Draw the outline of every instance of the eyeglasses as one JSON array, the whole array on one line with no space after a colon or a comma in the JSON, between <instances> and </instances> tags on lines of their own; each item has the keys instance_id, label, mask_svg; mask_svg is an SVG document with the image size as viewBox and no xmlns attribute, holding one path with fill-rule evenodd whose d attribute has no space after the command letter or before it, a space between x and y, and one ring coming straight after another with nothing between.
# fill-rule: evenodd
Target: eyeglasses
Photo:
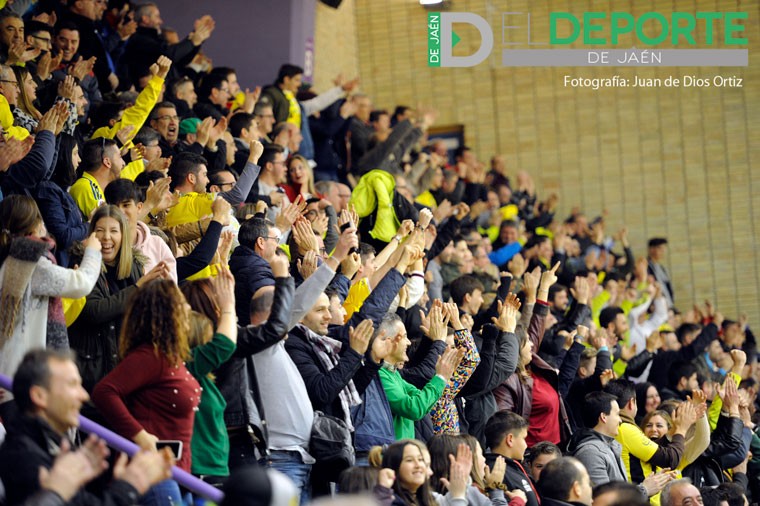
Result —
<instances>
[{"instance_id":1,"label":"eyeglasses","mask_svg":"<svg viewBox=\"0 0 760 506\"><path fill-rule=\"evenodd\" d=\"M42 37L35 35L31 35L32 38L45 42L48 46L52 43L52 40L49 38Z\"/></svg>"},{"instance_id":2,"label":"eyeglasses","mask_svg":"<svg viewBox=\"0 0 760 506\"><path fill-rule=\"evenodd\" d=\"M223 188L226 186L230 186L230 187L234 186L236 182L232 181L234 182L221 183L217 184L218 187Z\"/></svg>"},{"instance_id":3,"label":"eyeglasses","mask_svg":"<svg viewBox=\"0 0 760 506\"><path fill-rule=\"evenodd\" d=\"M274 240L279 243L280 239L280 237L278 236L265 236L267 237L262 237L263 239L268 240Z\"/></svg>"},{"instance_id":4,"label":"eyeglasses","mask_svg":"<svg viewBox=\"0 0 760 506\"><path fill-rule=\"evenodd\" d=\"M178 121L179 117L176 115L171 116L169 115L164 115L162 116L156 117L155 119L159 121Z\"/></svg>"},{"instance_id":5,"label":"eyeglasses","mask_svg":"<svg viewBox=\"0 0 760 506\"><path fill-rule=\"evenodd\" d=\"M18 88L20 88L20 86L18 82L17 81L5 80L0 80L0 83L7 83L15 85Z\"/></svg>"}]
</instances>

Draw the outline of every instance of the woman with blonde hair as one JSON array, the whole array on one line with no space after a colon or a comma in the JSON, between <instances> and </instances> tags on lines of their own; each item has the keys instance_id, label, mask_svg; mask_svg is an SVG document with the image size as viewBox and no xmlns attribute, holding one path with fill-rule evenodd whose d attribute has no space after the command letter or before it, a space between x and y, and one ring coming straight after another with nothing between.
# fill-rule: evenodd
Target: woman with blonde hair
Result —
<instances>
[{"instance_id":1,"label":"woman with blonde hair","mask_svg":"<svg viewBox=\"0 0 760 506\"><path fill-rule=\"evenodd\" d=\"M11 67L16 77L19 92L17 102L13 110L14 124L23 127L33 134L36 130L43 113L39 111L35 105L37 98L37 90L38 86L28 68L15 65ZM60 83L58 90L59 94L53 106L60 102L65 102L68 109L69 115L63 128L63 132L73 136L77 121L77 109L73 99L76 83L73 77L69 76Z\"/></svg>"},{"instance_id":2,"label":"woman with blonde hair","mask_svg":"<svg viewBox=\"0 0 760 506\"><path fill-rule=\"evenodd\" d=\"M315 188L313 171L307 160L303 156L296 154L291 157L287 163L288 170L287 175L288 184L283 185L290 202L295 202L297 195L302 195L304 201L318 195Z\"/></svg>"},{"instance_id":3,"label":"woman with blonde hair","mask_svg":"<svg viewBox=\"0 0 760 506\"><path fill-rule=\"evenodd\" d=\"M68 330L71 346L77 353L77 360L85 389L90 392L99 381L116 366L118 355L118 338L127 302L134 292L153 279L170 277L166 264L160 263L149 272L143 275L142 258L134 251L126 217L116 206L104 205L97 209L91 219L88 233L96 236L102 244L102 265L100 275L91 293L87 296L80 314Z\"/></svg>"}]
</instances>

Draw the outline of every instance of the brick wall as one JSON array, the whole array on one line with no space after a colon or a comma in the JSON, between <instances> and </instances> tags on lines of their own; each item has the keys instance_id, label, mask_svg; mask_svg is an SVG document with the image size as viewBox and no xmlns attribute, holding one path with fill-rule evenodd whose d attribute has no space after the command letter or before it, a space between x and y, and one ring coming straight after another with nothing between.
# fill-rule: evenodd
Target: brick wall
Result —
<instances>
[{"instance_id":1,"label":"brick wall","mask_svg":"<svg viewBox=\"0 0 760 506\"><path fill-rule=\"evenodd\" d=\"M729 318L747 312L754 327L760 326L760 243L760 87L758 1L617 1L614 10L638 14L656 10L668 16L673 11L748 11L750 18L745 22L750 51L750 66L717 68L617 67L555 68L501 68L499 57L501 47L501 11L531 12L532 41L548 40L549 11L569 11L580 16L585 11L609 11L609 2L593 1L457 0L448 2L450 11L473 12L485 17L495 29L492 58L473 68L430 68L426 66L427 11L414 0L346 0L336 13L321 5L317 13L317 47L331 45L329 62L317 58L318 79L328 79L338 66L334 59L343 54L350 66L357 56L364 90L372 96L377 108L390 108L398 104L435 106L440 112L439 124L464 123L467 141L484 161L497 152L504 155L511 170L527 170L535 177L540 193L557 192L560 197L560 217L577 205L593 216L607 209L610 231L627 224L636 254L644 254L647 237L663 235L670 239L669 265L679 308L711 298ZM615 76L627 77L737 76L743 80L743 88L615 88L595 90L564 87L564 75L587 78ZM454 28L462 40L455 49L455 54L469 55L479 47L479 34L467 26ZM524 41L528 33L513 29L506 41ZM358 43L354 54L345 44L354 29ZM634 43L631 37L621 39L618 48L630 48ZM524 25L527 18L512 17L509 24ZM349 13L354 13L355 27L350 26ZM697 44L704 44L704 36L697 36ZM327 43L322 37L337 37Z\"/></svg>"}]
</instances>

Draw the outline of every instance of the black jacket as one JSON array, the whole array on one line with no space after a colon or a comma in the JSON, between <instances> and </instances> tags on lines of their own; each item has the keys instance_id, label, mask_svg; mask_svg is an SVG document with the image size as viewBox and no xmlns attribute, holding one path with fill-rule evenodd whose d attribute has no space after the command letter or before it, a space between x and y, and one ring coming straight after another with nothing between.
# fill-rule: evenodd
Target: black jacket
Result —
<instances>
[{"instance_id":1,"label":"black jacket","mask_svg":"<svg viewBox=\"0 0 760 506\"><path fill-rule=\"evenodd\" d=\"M186 38L175 44L169 45L161 36L156 29L145 27L138 27L136 32L130 37L124 50L122 61L128 64L129 76L133 83L137 83L140 76L146 74L149 67L156 62L159 56L164 55L170 58L173 63L167 79L167 83L180 77L179 69L187 66L193 59L200 49L200 46L194 46L192 42Z\"/></svg>"},{"instance_id":2,"label":"black jacket","mask_svg":"<svg viewBox=\"0 0 760 506\"><path fill-rule=\"evenodd\" d=\"M749 450L749 445L745 446L742 436L743 430L743 423L740 418L720 415L716 428L710 436L710 443L707 449L698 459L683 470L683 476L690 478L696 487L713 486L728 481L724 472L741 463Z\"/></svg>"},{"instance_id":3,"label":"black jacket","mask_svg":"<svg viewBox=\"0 0 760 506\"><path fill-rule=\"evenodd\" d=\"M298 369L303 379L314 410L318 410L341 419L347 418L350 414L343 411L339 394L352 379L359 395L363 394L372 380L377 374L381 364L377 364L350 348L348 341L344 341L340 353L340 361L329 371L322 363L306 335L307 329L303 325L299 325L289 332L289 337L285 344L285 348Z\"/></svg>"},{"instance_id":4,"label":"black jacket","mask_svg":"<svg viewBox=\"0 0 760 506\"><path fill-rule=\"evenodd\" d=\"M36 417L20 416L7 427L8 431L4 444L0 448L0 479L5 484L8 504L20 504L39 490L39 467L50 469L54 463L54 455L61 443L62 437L54 432L47 423ZM81 490L66 504L81 506L95 506L99 505L118 506L127 506L138 503L138 491L125 481L116 480L98 496L85 490Z\"/></svg>"},{"instance_id":5,"label":"black jacket","mask_svg":"<svg viewBox=\"0 0 760 506\"><path fill-rule=\"evenodd\" d=\"M140 261L134 260L130 275L122 280L116 280L115 269L110 267L100 275L91 293L87 296L85 305L76 321L69 329L69 337L71 348L76 351L77 361L84 388L90 393L96 384L118 364L118 341L123 318L129 298L137 291L136 282L142 277L143 271Z\"/></svg>"},{"instance_id":6,"label":"black jacket","mask_svg":"<svg viewBox=\"0 0 760 506\"><path fill-rule=\"evenodd\" d=\"M236 351L232 358L215 371L216 383L227 404L224 412L225 426L230 427L251 427L258 440L257 445L262 454L266 453L268 438L264 408L262 403L253 361L251 356L272 346L286 336L294 297L295 289L292 277L275 279L275 291L269 319L263 325L239 327Z\"/></svg>"},{"instance_id":7,"label":"black jacket","mask_svg":"<svg viewBox=\"0 0 760 506\"><path fill-rule=\"evenodd\" d=\"M540 501L531 478L527 473L522 464L510 458L504 457L506 464L506 471L502 482L510 491L517 489L522 490L525 494L527 498L526 506L539 506ZM499 454L487 453L484 456L486 460L486 464L492 469Z\"/></svg>"},{"instance_id":8,"label":"black jacket","mask_svg":"<svg viewBox=\"0 0 760 506\"><path fill-rule=\"evenodd\" d=\"M245 322L250 320L250 300L260 287L273 285L274 277L271 268L266 260L248 247L240 245L233 252L229 261L230 270L235 278L236 311L239 322Z\"/></svg>"},{"instance_id":9,"label":"black jacket","mask_svg":"<svg viewBox=\"0 0 760 506\"><path fill-rule=\"evenodd\" d=\"M97 57L95 63L93 70L98 82L98 86L102 93L113 91L108 79L112 71L108 63L108 58L106 48L94 22L86 17L74 13L70 11L65 11L60 20L74 23L78 29L80 38L79 53L83 59L88 59L93 56ZM155 62L157 58L154 58L146 67ZM137 61L142 61L139 57Z\"/></svg>"}]
</instances>

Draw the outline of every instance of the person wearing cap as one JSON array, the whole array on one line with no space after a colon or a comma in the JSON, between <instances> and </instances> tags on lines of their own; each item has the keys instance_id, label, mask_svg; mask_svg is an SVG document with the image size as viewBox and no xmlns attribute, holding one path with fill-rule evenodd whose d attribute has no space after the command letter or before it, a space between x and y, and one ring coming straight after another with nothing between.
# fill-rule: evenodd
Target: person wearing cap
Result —
<instances>
[{"instance_id":1,"label":"person wearing cap","mask_svg":"<svg viewBox=\"0 0 760 506\"><path fill-rule=\"evenodd\" d=\"M197 134L198 126L202 121L198 118L186 118L181 121L179 125L179 131L178 136L181 141L185 141L189 145L194 144L197 140Z\"/></svg>"},{"instance_id":2,"label":"person wearing cap","mask_svg":"<svg viewBox=\"0 0 760 506\"><path fill-rule=\"evenodd\" d=\"M671 283L669 274L666 268L663 264L667 250L668 242L666 238L656 237L649 240L648 245L648 274L654 276L655 280L661 285L662 293L667 301L668 307L674 307L674 297L673 288Z\"/></svg>"}]
</instances>

